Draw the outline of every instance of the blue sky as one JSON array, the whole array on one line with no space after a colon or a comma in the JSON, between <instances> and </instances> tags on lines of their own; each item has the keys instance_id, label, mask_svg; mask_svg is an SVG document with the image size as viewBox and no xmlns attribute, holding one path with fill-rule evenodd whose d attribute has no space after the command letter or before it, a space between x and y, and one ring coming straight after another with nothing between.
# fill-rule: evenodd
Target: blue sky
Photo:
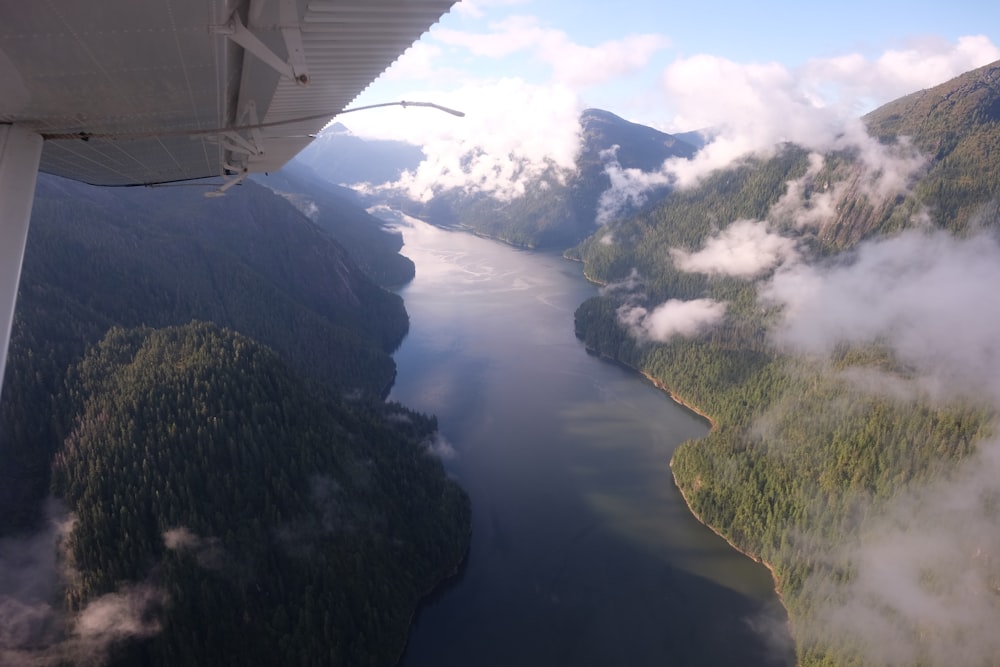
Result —
<instances>
[{"instance_id":1,"label":"blue sky","mask_svg":"<svg viewBox=\"0 0 1000 667\"><path fill-rule=\"evenodd\" d=\"M531 44L517 45L516 35L524 35L539 48L543 40L550 40L554 47L579 47L597 52L618 42L638 60L601 84L572 82L584 105L601 107L643 122L665 127L671 121L655 111L663 105L660 77L671 62L706 54L738 63L779 63L794 70L812 61L857 55L873 62L891 51L937 54L956 48L961 37L982 36L992 45L1000 45L1000 4L985 2L935 2L904 0L865 2L850 0L833 3L746 2L732 1L671 2L644 0L619 3L563 0L468 0L458 3L389 74L375 83L357 102L371 103L418 90L453 90L460 81L515 78L540 86L559 80L552 54L543 54ZM475 42L483 45L490 39L508 45L509 52L476 53ZM635 45L639 36L655 36L657 43L644 51ZM605 62L622 54L609 54ZM459 40L466 35L472 45Z\"/></svg>"},{"instance_id":2,"label":"blue sky","mask_svg":"<svg viewBox=\"0 0 1000 667\"><path fill-rule=\"evenodd\" d=\"M429 159L409 184L412 195L427 197L432 189L453 186L487 190L504 197L517 196L521 183L552 164L569 167L579 144L579 112L595 106L671 133L711 127L725 130L718 146L703 156L704 168L720 166L730 159L786 140L823 142L844 129L837 127L896 97L937 84L1000 58L1000 3L903 1L815 3L702 1L684 3L650 0L616 3L587 0L462 0L356 100L355 106L405 99L434 102L466 111L464 120L425 109L388 109L343 116L340 121L361 136L401 139L424 146Z\"/></svg>"}]
</instances>

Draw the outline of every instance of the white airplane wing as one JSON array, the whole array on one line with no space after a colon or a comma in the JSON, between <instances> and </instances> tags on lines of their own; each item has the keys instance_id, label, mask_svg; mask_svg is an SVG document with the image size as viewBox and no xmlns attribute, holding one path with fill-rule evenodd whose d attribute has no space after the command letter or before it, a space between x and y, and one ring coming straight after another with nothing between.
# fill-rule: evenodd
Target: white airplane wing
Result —
<instances>
[{"instance_id":1,"label":"white airplane wing","mask_svg":"<svg viewBox=\"0 0 1000 667\"><path fill-rule=\"evenodd\" d=\"M449 0L0 0L0 378L2 382L14 305L37 170L98 185L140 185L221 175L231 185L248 173L277 170L310 142L312 136L351 102L455 3Z\"/></svg>"}]
</instances>

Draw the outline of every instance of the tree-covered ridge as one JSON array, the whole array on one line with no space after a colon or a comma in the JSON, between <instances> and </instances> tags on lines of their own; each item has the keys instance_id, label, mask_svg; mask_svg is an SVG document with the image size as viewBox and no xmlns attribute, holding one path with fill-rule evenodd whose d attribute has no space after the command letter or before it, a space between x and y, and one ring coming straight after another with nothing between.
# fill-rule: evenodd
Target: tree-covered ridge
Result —
<instances>
[{"instance_id":1,"label":"tree-covered ridge","mask_svg":"<svg viewBox=\"0 0 1000 667\"><path fill-rule=\"evenodd\" d=\"M985 438L993 436L996 413L990 406L955 402L943 405L929 396L892 398L854 380L885 362L875 350L845 349L835 367L782 355L768 346L763 323L733 317L728 324L695 338L674 337L667 343L641 342L622 326L615 297L608 296L587 300L576 312L577 333L591 351L629 365L712 419L714 427L706 439L685 443L675 451L671 464L677 483L695 514L743 551L770 564L789 614L801 665L868 664L857 647L844 643L844 633L814 634L824 624L819 612L837 601L836 585L828 589L829 582L851 584L851 549L860 548L880 529L883 512L912 488L952 474ZM716 297L727 293L723 284L710 285L707 293Z\"/></svg>"},{"instance_id":2,"label":"tree-covered ridge","mask_svg":"<svg viewBox=\"0 0 1000 667\"><path fill-rule=\"evenodd\" d=\"M117 664L196 665L296 664L391 665L401 652L415 601L453 568L465 551L470 521L468 499L426 449L436 422L398 406L324 398L300 379L276 354L247 338L207 323L162 329L111 330L70 373L67 388L77 418L56 463L55 487L76 514L69 551L76 574L65 596L73 611L126 586L144 584L162 592L160 609L162 630L153 637L116 648Z\"/></svg>"},{"instance_id":3,"label":"tree-covered ridge","mask_svg":"<svg viewBox=\"0 0 1000 667\"><path fill-rule=\"evenodd\" d=\"M413 278L415 270L413 262L398 252L403 246L402 235L397 231L388 231L381 222L366 212L357 193L323 180L299 156L275 174L254 176L255 180L285 197L317 225L343 246L358 267L382 287L395 287L405 284Z\"/></svg>"},{"instance_id":4,"label":"tree-covered ridge","mask_svg":"<svg viewBox=\"0 0 1000 667\"><path fill-rule=\"evenodd\" d=\"M845 149L822 156L790 144L705 177L698 187L677 192L648 210L608 225L568 254L584 262L586 276L607 285L602 295L583 304L576 313L576 331L591 350L634 367L714 419L709 437L680 446L672 462L675 478L695 513L739 548L770 563L787 607L801 665L924 664L994 664L996 643L970 630L969 614L993 620L1000 611L996 550L994 496L971 484L984 446L994 452L996 403L986 385L963 393L936 392L920 382L923 369L887 343L913 314L902 311L873 337L800 355L794 347L777 345L788 310L801 303L774 298L779 283L798 297L826 286L832 275L851 282L852 309L835 301L850 324L850 312L892 306L872 293L905 277L924 286L927 302L957 300L947 290L975 284L977 263L968 266L967 282L919 282L919 273L935 268L935 254L890 256L888 236L896 249L916 246L946 252L957 247L956 237L997 226L998 154L999 62L878 109L864 119L883 149L905 162L907 180L892 191L874 187L885 172L873 171L859 150ZM658 335L652 325L637 327L636 313L649 319L670 300L724 304L724 316L697 333ZM911 541L928 534L928 506L941 499L969 509L967 514L945 518L957 527L942 538L956 555L934 562L925 543L917 543L910 555L882 544L885 533ZM730 262L753 243L771 243L774 261L744 273L685 268L683 261L712 245L717 266ZM891 553L903 574L886 574L884 587L873 583L870 565L876 557L884 568ZM859 268L871 252L881 252L880 274ZM979 249L993 258L991 238L984 234ZM964 522L986 534L968 538ZM834 336L810 329L814 340ZM993 312L982 300L967 305ZM738 237L734 230L753 230L753 236ZM899 600L883 595L894 585ZM958 263L951 276L964 275Z\"/></svg>"},{"instance_id":5,"label":"tree-covered ridge","mask_svg":"<svg viewBox=\"0 0 1000 667\"><path fill-rule=\"evenodd\" d=\"M0 412L0 529L7 559L17 551L15 534L35 526L51 482L75 516L62 569L66 595L47 596L5 618L24 636L0 647L4 657L42 665L98 664L109 654L114 664L210 665L227 664L394 664L403 647L417 600L458 565L468 544L468 500L427 451L436 421L382 400L395 375L390 353L406 333L408 320L400 298L375 284L354 261L363 256L373 276L406 278L413 264L391 259L399 248L398 236L360 228L375 221L345 204L350 237L366 246L353 255L284 199L251 182L220 199L206 200L197 186L155 189L102 189L41 175L38 186ZM340 224L335 201L323 215L327 227ZM41 577L54 588L54 572Z\"/></svg>"},{"instance_id":6,"label":"tree-covered ridge","mask_svg":"<svg viewBox=\"0 0 1000 667\"><path fill-rule=\"evenodd\" d=\"M318 383L381 398L395 377L395 366L389 354L407 332L408 319L400 297L377 286L359 270L340 245L282 198L251 182L220 199L204 199L202 188L104 189L43 175L39 179L26 252L0 411L0 468L7 476L0 486L1 525L9 526L31 521L48 484L48 465L64 434L67 416L57 400L66 370L112 327L183 325L195 319L223 325L270 346L302 374Z\"/></svg>"},{"instance_id":7,"label":"tree-covered ridge","mask_svg":"<svg viewBox=\"0 0 1000 667\"><path fill-rule=\"evenodd\" d=\"M996 206L995 199L998 193L996 160L1000 150L1000 63L994 63L965 74L953 80L930 89L917 92L883 106L867 115L865 120L871 134L887 140L907 136L920 151L931 158L931 165L926 176L917 183L912 197L933 209L936 218L946 221L951 229L964 232L982 214L984 205Z\"/></svg>"},{"instance_id":8,"label":"tree-covered ridge","mask_svg":"<svg viewBox=\"0 0 1000 667\"><path fill-rule=\"evenodd\" d=\"M358 383L366 391L376 382L378 392L391 380L391 368L380 377L371 379L336 366L354 355L334 354L336 346L375 347L370 356L394 349L408 329L408 321L400 298L378 287L357 268L342 247L280 197L253 183L244 184L232 197L205 200L197 188L161 188L105 192L98 188L44 176L36 200L21 292L33 289L36 282L51 284L68 299L123 326L180 324L200 318L232 327L275 348L305 372L348 386ZM289 344L300 335L313 339L293 350ZM285 323L294 323L297 336L289 336Z\"/></svg>"}]
</instances>

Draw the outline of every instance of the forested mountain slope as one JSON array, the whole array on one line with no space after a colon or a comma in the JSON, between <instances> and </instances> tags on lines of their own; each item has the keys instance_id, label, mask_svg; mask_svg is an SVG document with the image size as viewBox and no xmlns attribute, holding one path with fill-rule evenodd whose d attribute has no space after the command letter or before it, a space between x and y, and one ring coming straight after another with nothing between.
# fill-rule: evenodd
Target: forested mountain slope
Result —
<instances>
[{"instance_id":1,"label":"forested mountain slope","mask_svg":"<svg viewBox=\"0 0 1000 667\"><path fill-rule=\"evenodd\" d=\"M873 136L888 139L905 135L929 161L928 173L915 184L913 198L933 211L936 221L954 231L963 231L978 224L981 216L989 223L996 210L983 210L986 205L996 206L997 190L997 165L1000 148L1000 69L995 64L965 74L950 82L931 89L917 92L881 107L866 116L865 122Z\"/></svg>"},{"instance_id":2,"label":"forested mountain slope","mask_svg":"<svg viewBox=\"0 0 1000 667\"><path fill-rule=\"evenodd\" d=\"M672 462L676 480L696 514L740 548L771 564L788 609L801 664L993 664L1000 650L987 627L1000 619L1000 539L995 520L995 419L1000 402L993 388L997 307L990 291L1000 271L1000 249L996 237L1000 187L1000 62L876 109L863 120L873 138L858 136L825 154L790 144L707 176L695 187L678 191L651 209L608 225L570 253L584 262L586 275L608 287L576 312L577 333L593 351L634 367L712 417L716 425L707 439L682 445Z\"/></svg>"},{"instance_id":3,"label":"forested mountain slope","mask_svg":"<svg viewBox=\"0 0 1000 667\"><path fill-rule=\"evenodd\" d=\"M20 536L38 524L55 456L57 496L64 496L72 528L62 545L73 547L44 585L54 592L27 603L0 590L0 610L12 631L0 633L0 662L15 664L90 664L90 639L128 664L277 664L288 658L299 664L393 664L402 649L415 600L459 563L467 543L469 520L466 496L427 452L435 421L382 401L396 374L390 354L408 330L408 319L400 298L377 285L336 240L280 196L250 181L221 199L204 199L202 187L107 190L42 175L38 185L0 411L0 561L5 564L38 539ZM396 252L399 238L375 228L363 252L375 265ZM121 603L142 617L89 635L93 623Z\"/></svg>"},{"instance_id":4,"label":"forested mountain slope","mask_svg":"<svg viewBox=\"0 0 1000 667\"><path fill-rule=\"evenodd\" d=\"M242 187L236 196L213 200L202 198L202 188L102 189L43 175L39 182L16 313L0 420L3 455L13 479L4 492L11 493L32 479L44 483L46 463L61 436L52 418L54 400L66 369L112 326L172 326L198 319L230 327L274 348L307 376L379 396L393 381L394 365L388 354L407 331L408 321L400 299L376 286L351 264L344 250L280 198L254 183ZM5 512L5 520L11 520L18 511ZM14 500L14 506L31 505Z\"/></svg>"},{"instance_id":5,"label":"forested mountain slope","mask_svg":"<svg viewBox=\"0 0 1000 667\"><path fill-rule=\"evenodd\" d=\"M439 460L429 455L424 441L432 436L434 421L396 406L322 397L274 353L245 337L204 323L181 327L110 331L71 372L67 385L76 420L56 461L56 490L77 513L66 547L74 573L65 596L71 609L80 610L128 587L145 586L150 609L134 608L135 615L160 613L161 630L147 639L113 647L111 664L178 665L323 664L392 665L402 651L415 604L463 558L470 512L465 494L444 476Z\"/></svg>"},{"instance_id":6,"label":"forested mountain slope","mask_svg":"<svg viewBox=\"0 0 1000 667\"><path fill-rule=\"evenodd\" d=\"M415 269L412 260L398 253L403 245L402 234L385 230L383 223L366 212L361 197L353 191L320 178L306 163L294 160L277 173L252 177L258 182L286 198L319 227L341 244L359 268L383 287L397 287L413 279Z\"/></svg>"}]
</instances>

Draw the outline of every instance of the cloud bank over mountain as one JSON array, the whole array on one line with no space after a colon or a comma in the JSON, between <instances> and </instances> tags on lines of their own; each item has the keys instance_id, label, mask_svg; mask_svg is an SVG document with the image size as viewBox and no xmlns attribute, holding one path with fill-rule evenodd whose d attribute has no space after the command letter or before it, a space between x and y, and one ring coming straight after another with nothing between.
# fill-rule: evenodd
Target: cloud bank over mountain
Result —
<instances>
[{"instance_id":1,"label":"cloud bank over mountain","mask_svg":"<svg viewBox=\"0 0 1000 667\"><path fill-rule=\"evenodd\" d=\"M672 133L713 128L713 139L692 159L672 158L656 171L623 170L611 159L606 167L614 184L603 199L602 223L613 217L618 202L639 201L645 191L667 184L685 188L699 183L705 175L754 154L769 154L784 142L793 142L817 152L856 148L882 191L901 187L923 162L908 146L883 146L868 137L858 117L864 112L897 96L940 83L958 74L1000 58L1000 49L983 35L962 36L956 40L923 39L873 55L857 52L812 59L798 66L769 62L741 62L707 53L676 53L669 33L633 32L587 45L513 4L505 17L460 28L438 25L383 76L386 85L406 80L405 99L433 101L466 112L462 120L431 111L390 109L349 116L350 129L362 137L404 140L422 146L427 159L392 185L422 202L447 189L488 194L503 202L520 196L543 176L557 179L574 169L581 142L580 112L592 104L596 92L642 85L645 92L622 94L634 120ZM461 2L454 13L469 18L496 14L494 4Z\"/></svg>"}]
</instances>

